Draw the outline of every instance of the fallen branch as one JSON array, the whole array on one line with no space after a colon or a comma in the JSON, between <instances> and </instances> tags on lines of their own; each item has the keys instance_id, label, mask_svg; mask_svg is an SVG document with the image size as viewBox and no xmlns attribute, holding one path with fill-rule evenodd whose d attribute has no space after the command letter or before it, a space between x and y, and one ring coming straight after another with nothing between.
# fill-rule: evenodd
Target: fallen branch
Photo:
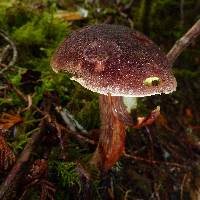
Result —
<instances>
[{"instance_id":1,"label":"fallen branch","mask_svg":"<svg viewBox=\"0 0 200 200\"><path fill-rule=\"evenodd\" d=\"M69 130L69 134L70 134L75 137L78 141L82 143L83 142L88 143L94 145L97 143L93 140L87 137L85 136L87 135L81 135L81 132L73 131L68 127L67 127ZM62 126L64 125L58 124L56 121L55 124L58 132L62 131L59 129L66 130L66 127ZM60 137L59 139L61 142L61 135ZM60 135L62 134L60 132L59 136Z\"/></svg>"},{"instance_id":2,"label":"fallen branch","mask_svg":"<svg viewBox=\"0 0 200 200\"><path fill-rule=\"evenodd\" d=\"M124 153L124 156L127 158L138 161L141 161L151 165L162 165L160 164L172 167L180 168L185 169L187 169L190 168L184 165L182 165L178 163L163 161L152 160L144 158L138 156L130 155L126 153Z\"/></svg>"},{"instance_id":3,"label":"fallen branch","mask_svg":"<svg viewBox=\"0 0 200 200\"><path fill-rule=\"evenodd\" d=\"M167 56L168 59L170 64L173 65L173 64L177 58L182 52L183 51L200 35L200 18L179 40L176 41L174 45L168 53Z\"/></svg>"},{"instance_id":4,"label":"fallen branch","mask_svg":"<svg viewBox=\"0 0 200 200\"><path fill-rule=\"evenodd\" d=\"M7 196L8 195L7 192L10 191L10 187L14 185L13 184L17 178L20 179L20 177L18 177L23 175L23 173L19 173L24 169L22 169L24 165L29 159L31 154L34 150L36 145L40 140L42 135L42 131L37 130L32 136L29 140L24 149L21 153L18 159L13 167L6 178L3 182L0 187L0 199L10 199L7 197L5 197L5 195Z\"/></svg>"}]
</instances>

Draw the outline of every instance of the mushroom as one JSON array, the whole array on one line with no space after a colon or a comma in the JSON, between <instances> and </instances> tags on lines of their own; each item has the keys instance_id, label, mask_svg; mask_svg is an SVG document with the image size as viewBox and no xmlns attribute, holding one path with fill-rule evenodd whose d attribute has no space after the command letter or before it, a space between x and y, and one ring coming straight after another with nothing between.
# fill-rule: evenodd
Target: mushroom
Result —
<instances>
[{"instance_id":1,"label":"mushroom","mask_svg":"<svg viewBox=\"0 0 200 200\"><path fill-rule=\"evenodd\" d=\"M125 134L125 125L133 123L126 109L121 97L141 97L164 93L167 94L176 90L176 82L166 57L156 44L143 34L137 31L121 25L115 25L103 24L101 25L93 25L85 27L74 32L58 47L51 60L51 66L55 72L66 72L72 75L71 79L76 81L86 88L92 91L100 94L99 99L100 104L101 126L101 133L98 145L91 162L100 169L106 172L112 167L124 152Z\"/></svg>"}]
</instances>

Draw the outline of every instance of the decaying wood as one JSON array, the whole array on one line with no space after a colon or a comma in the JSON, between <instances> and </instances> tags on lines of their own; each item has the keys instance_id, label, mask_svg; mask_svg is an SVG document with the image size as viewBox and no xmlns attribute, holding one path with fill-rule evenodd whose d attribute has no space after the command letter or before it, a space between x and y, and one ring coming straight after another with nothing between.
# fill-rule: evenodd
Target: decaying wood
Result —
<instances>
[{"instance_id":1,"label":"decaying wood","mask_svg":"<svg viewBox=\"0 0 200 200\"><path fill-rule=\"evenodd\" d=\"M200 35L200 18L179 40L176 41L174 45L168 53L167 56L168 59L170 64L173 65L173 64L179 55Z\"/></svg>"}]
</instances>

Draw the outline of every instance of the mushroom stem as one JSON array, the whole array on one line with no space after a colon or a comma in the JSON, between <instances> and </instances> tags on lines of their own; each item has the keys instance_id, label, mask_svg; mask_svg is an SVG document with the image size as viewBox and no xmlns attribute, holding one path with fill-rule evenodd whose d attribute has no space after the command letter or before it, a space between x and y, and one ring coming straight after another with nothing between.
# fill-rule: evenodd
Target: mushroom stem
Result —
<instances>
[{"instance_id":1,"label":"mushroom stem","mask_svg":"<svg viewBox=\"0 0 200 200\"><path fill-rule=\"evenodd\" d=\"M101 130L101 134L100 136L98 145L91 162L93 164L98 168L103 171L106 172L117 162L123 153L124 152L125 144L125 134L126 136L125 128L125 124L129 124L132 122L131 118L126 110L122 100L122 97L100 95L99 100L100 104Z\"/></svg>"}]
</instances>

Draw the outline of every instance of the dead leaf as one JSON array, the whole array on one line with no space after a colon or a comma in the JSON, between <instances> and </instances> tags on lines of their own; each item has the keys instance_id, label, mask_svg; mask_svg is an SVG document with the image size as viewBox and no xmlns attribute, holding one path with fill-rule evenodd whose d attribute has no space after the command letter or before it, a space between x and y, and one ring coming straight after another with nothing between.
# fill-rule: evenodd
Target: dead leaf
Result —
<instances>
[{"instance_id":1,"label":"dead leaf","mask_svg":"<svg viewBox=\"0 0 200 200\"><path fill-rule=\"evenodd\" d=\"M23 121L21 117L22 116L16 115L12 115L7 113L3 113L0 119L0 129L8 129L19 123L21 123Z\"/></svg>"},{"instance_id":2,"label":"dead leaf","mask_svg":"<svg viewBox=\"0 0 200 200\"><path fill-rule=\"evenodd\" d=\"M72 12L68 11L64 11L60 10L55 14L55 18L56 18L64 20L74 21L77 20L81 20L85 18L81 12L77 11Z\"/></svg>"},{"instance_id":3,"label":"dead leaf","mask_svg":"<svg viewBox=\"0 0 200 200\"><path fill-rule=\"evenodd\" d=\"M157 108L149 113L146 117L138 117L137 120L137 124L133 126L133 127L138 129L144 127L144 126L148 126L152 124L156 121L160 114L160 106L157 106Z\"/></svg>"}]
</instances>

